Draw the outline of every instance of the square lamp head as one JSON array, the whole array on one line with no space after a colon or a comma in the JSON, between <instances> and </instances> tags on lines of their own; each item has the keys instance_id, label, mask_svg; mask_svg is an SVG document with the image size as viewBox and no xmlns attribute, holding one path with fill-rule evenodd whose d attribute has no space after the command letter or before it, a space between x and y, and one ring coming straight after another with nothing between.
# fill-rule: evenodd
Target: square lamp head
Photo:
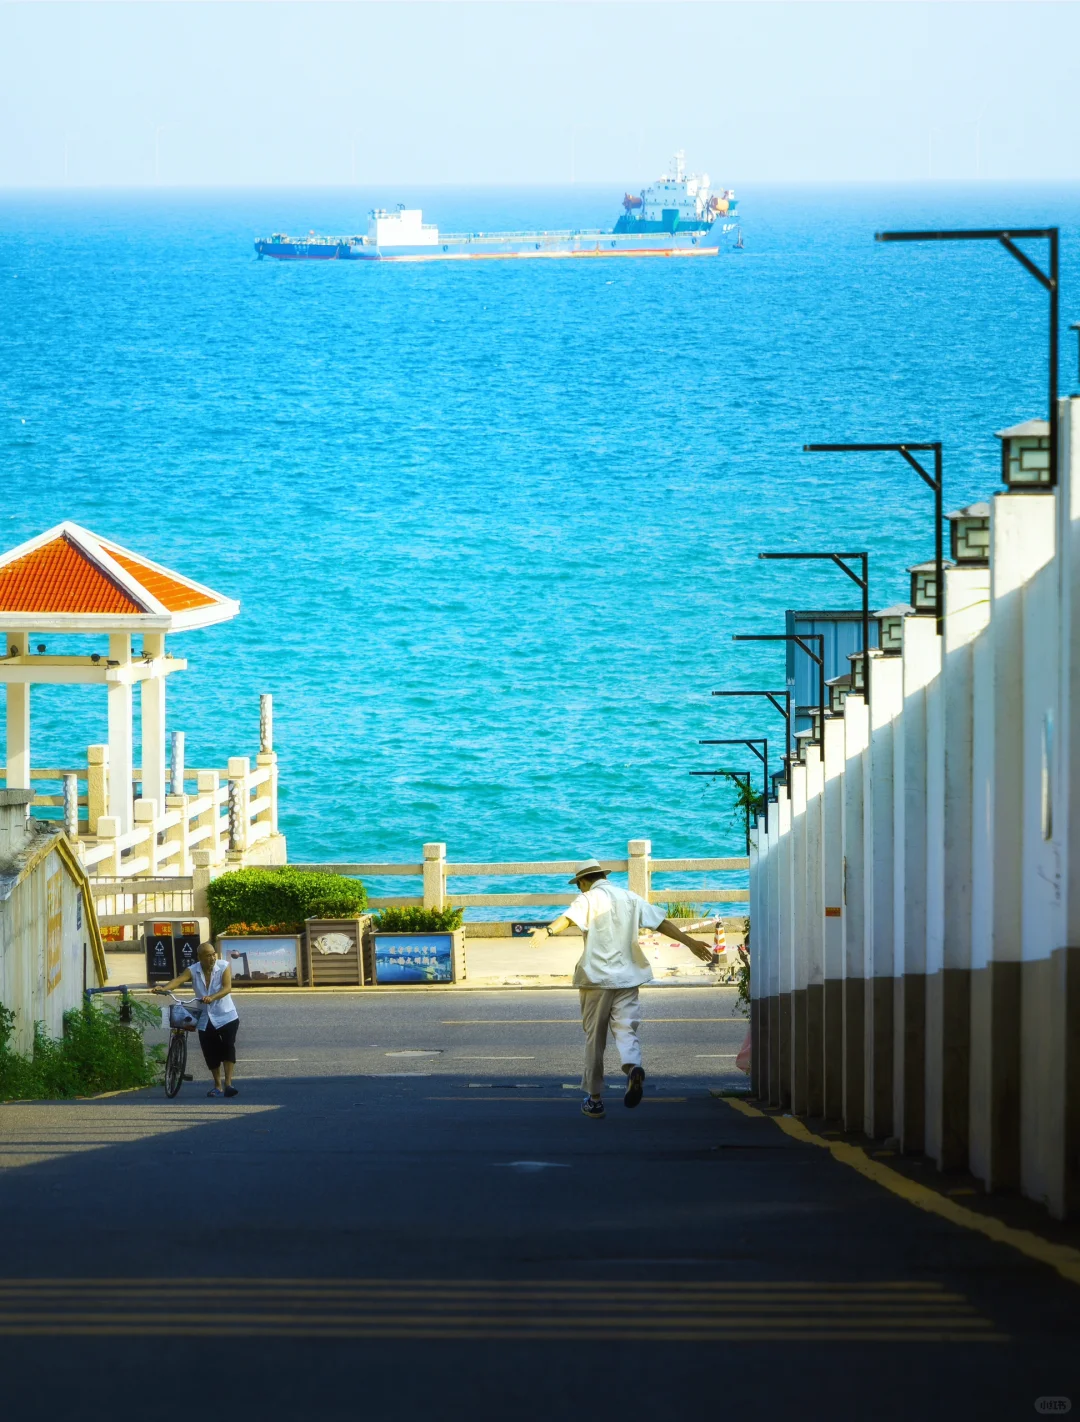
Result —
<instances>
[{"instance_id":1,"label":"square lamp head","mask_svg":"<svg viewBox=\"0 0 1080 1422\"><path fill-rule=\"evenodd\" d=\"M1008 489L1037 491L1051 488L1049 425L1047 420L1033 419L998 432L994 436L1002 440L1002 480Z\"/></svg>"},{"instance_id":2,"label":"square lamp head","mask_svg":"<svg viewBox=\"0 0 1080 1422\"><path fill-rule=\"evenodd\" d=\"M847 696L851 692L853 679L852 674L848 674L829 679L826 683L828 694L828 711L834 715L842 715Z\"/></svg>"},{"instance_id":3,"label":"square lamp head","mask_svg":"<svg viewBox=\"0 0 1080 1422\"><path fill-rule=\"evenodd\" d=\"M874 613L874 617L878 620L880 629L879 644L883 655L900 655L903 649L902 636L903 620L913 614L915 610L911 604L896 604Z\"/></svg>"},{"instance_id":4,"label":"square lamp head","mask_svg":"<svg viewBox=\"0 0 1080 1422\"><path fill-rule=\"evenodd\" d=\"M937 571L935 561L931 560L910 568L911 582L911 604L916 615L935 615L937 610ZM945 560L943 564L943 570L952 566L951 561Z\"/></svg>"},{"instance_id":5,"label":"square lamp head","mask_svg":"<svg viewBox=\"0 0 1080 1422\"><path fill-rule=\"evenodd\" d=\"M988 503L980 502L946 515L950 525L950 549L953 562L961 566L988 566L990 542L990 507Z\"/></svg>"}]
</instances>

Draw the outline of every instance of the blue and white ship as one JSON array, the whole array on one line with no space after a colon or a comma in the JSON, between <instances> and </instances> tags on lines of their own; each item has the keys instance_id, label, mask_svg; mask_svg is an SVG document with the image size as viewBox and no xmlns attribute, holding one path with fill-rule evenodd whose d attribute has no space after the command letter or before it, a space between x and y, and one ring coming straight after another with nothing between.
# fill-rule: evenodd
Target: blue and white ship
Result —
<instances>
[{"instance_id":1,"label":"blue and white ship","mask_svg":"<svg viewBox=\"0 0 1080 1422\"><path fill-rule=\"evenodd\" d=\"M708 175L686 174L682 151L673 159L672 170L636 195L624 196L624 212L610 232L598 230L477 233L441 233L436 225L423 222L422 210L399 205L395 210L371 210L366 235L329 237L311 233L307 238L278 233L254 243L259 257L295 260L422 261L526 258L688 256L716 255L721 249L742 247L735 193L729 189L712 192Z\"/></svg>"}]
</instances>

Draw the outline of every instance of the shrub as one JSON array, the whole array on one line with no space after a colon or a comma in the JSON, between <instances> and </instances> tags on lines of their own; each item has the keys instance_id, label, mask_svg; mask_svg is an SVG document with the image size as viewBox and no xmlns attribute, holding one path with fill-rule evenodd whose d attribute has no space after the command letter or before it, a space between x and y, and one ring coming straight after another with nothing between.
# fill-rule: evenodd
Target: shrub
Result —
<instances>
[{"instance_id":1,"label":"shrub","mask_svg":"<svg viewBox=\"0 0 1080 1422\"><path fill-rule=\"evenodd\" d=\"M222 875L211 881L208 890L212 933L224 932L228 925L241 923L263 931L271 927L278 932L301 932L306 917L343 918L354 917L364 911L368 899L362 882L341 875L302 870L285 866L276 868L253 867Z\"/></svg>"},{"instance_id":2,"label":"shrub","mask_svg":"<svg viewBox=\"0 0 1080 1422\"><path fill-rule=\"evenodd\" d=\"M695 905L689 902L679 901L671 901L664 905L666 917L673 920L680 918L695 918L699 916Z\"/></svg>"},{"instance_id":3,"label":"shrub","mask_svg":"<svg viewBox=\"0 0 1080 1422\"><path fill-rule=\"evenodd\" d=\"M390 907L380 911L375 922L376 931L384 933L418 933L449 932L461 927L464 911L460 908L429 909L413 906L409 907Z\"/></svg>"},{"instance_id":4,"label":"shrub","mask_svg":"<svg viewBox=\"0 0 1080 1422\"><path fill-rule=\"evenodd\" d=\"M0 1099L25 1098L52 1099L91 1095L99 1092L149 1086L157 1080L159 1049L148 1055L142 1042L141 1028L159 1022L157 1011L131 1000L132 1023L121 1021L118 1006L86 1003L64 1015L64 1035L59 1039L48 1038L39 1022L35 1027L33 1054L28 1058L8 1049L14 1026L14 1014L0 1004Z\"/></svg>"}]
</instances>

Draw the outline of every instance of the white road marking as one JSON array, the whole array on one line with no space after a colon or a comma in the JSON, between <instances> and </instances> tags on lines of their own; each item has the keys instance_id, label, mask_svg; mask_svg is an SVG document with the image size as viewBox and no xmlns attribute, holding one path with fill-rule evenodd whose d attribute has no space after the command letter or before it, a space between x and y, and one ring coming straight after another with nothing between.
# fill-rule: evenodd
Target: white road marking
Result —
<instances>
[{"instance_id":1,"label":"white road marking","mask_svg":"<svg viewBox=\"0 0 1080 1422\"><path fill-rule=\"evenodd\" d=\"M568 1164L539 1161L517 1161L508 1163L497 1163L495 1168L509 1168L521 1173L535 1173L550 1168L571 1168Z\"/></svg>"}]
</instances>

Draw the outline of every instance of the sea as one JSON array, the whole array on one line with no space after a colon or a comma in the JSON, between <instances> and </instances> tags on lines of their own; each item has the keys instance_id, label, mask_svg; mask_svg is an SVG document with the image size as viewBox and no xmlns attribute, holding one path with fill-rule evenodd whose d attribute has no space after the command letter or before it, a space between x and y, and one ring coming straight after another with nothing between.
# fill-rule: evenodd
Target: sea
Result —
<instances>
[{"instance_id":1,"label":"sea","mask_svg":"<svg viewBox=\"0 0 1080 1422\"><path fill-rule=\"evenodd\" d=\"M240 600L235 621L170 639L190 667L169 680L168 726L185 732L188 764L215 768L258 749L259 693L273 693L283 827L293 861L418 861L424 841L444 841L451 861L621 857L630 838L650 838L656 857L740 855L745 827L729 780L696 770L758 767L751 753L702 740L764 735L779 749L784 725L764 702L712 698L713 690L783 686L784 644L735 644L733 633L783 632L786 608L856 607L859 593L833 566L759 561L761 550L869 550L872 607L908 600L908 567L933 555L932 494L898 455L826 456L801 452L815 441L943 440L947 512L1000 490L999 429L1047 410L1048 295L998 243L875 244L875 230L1058 225L1062 228L1062 392L1076 389L1075 317L1080 316L1080 188L971 185L739 187L744 249L707 260L638 259L390 264L260 262L252 243L270 231L362 233L369 207L404 202L447 231L611 227L620 209L622 187L0 193L0 549L70 519ZM33 764L76 764L107 731L103 690L38 687L33 692ZM48 638L50 652L82 647L77 639Z\"/></svg>"}]
</instances>

